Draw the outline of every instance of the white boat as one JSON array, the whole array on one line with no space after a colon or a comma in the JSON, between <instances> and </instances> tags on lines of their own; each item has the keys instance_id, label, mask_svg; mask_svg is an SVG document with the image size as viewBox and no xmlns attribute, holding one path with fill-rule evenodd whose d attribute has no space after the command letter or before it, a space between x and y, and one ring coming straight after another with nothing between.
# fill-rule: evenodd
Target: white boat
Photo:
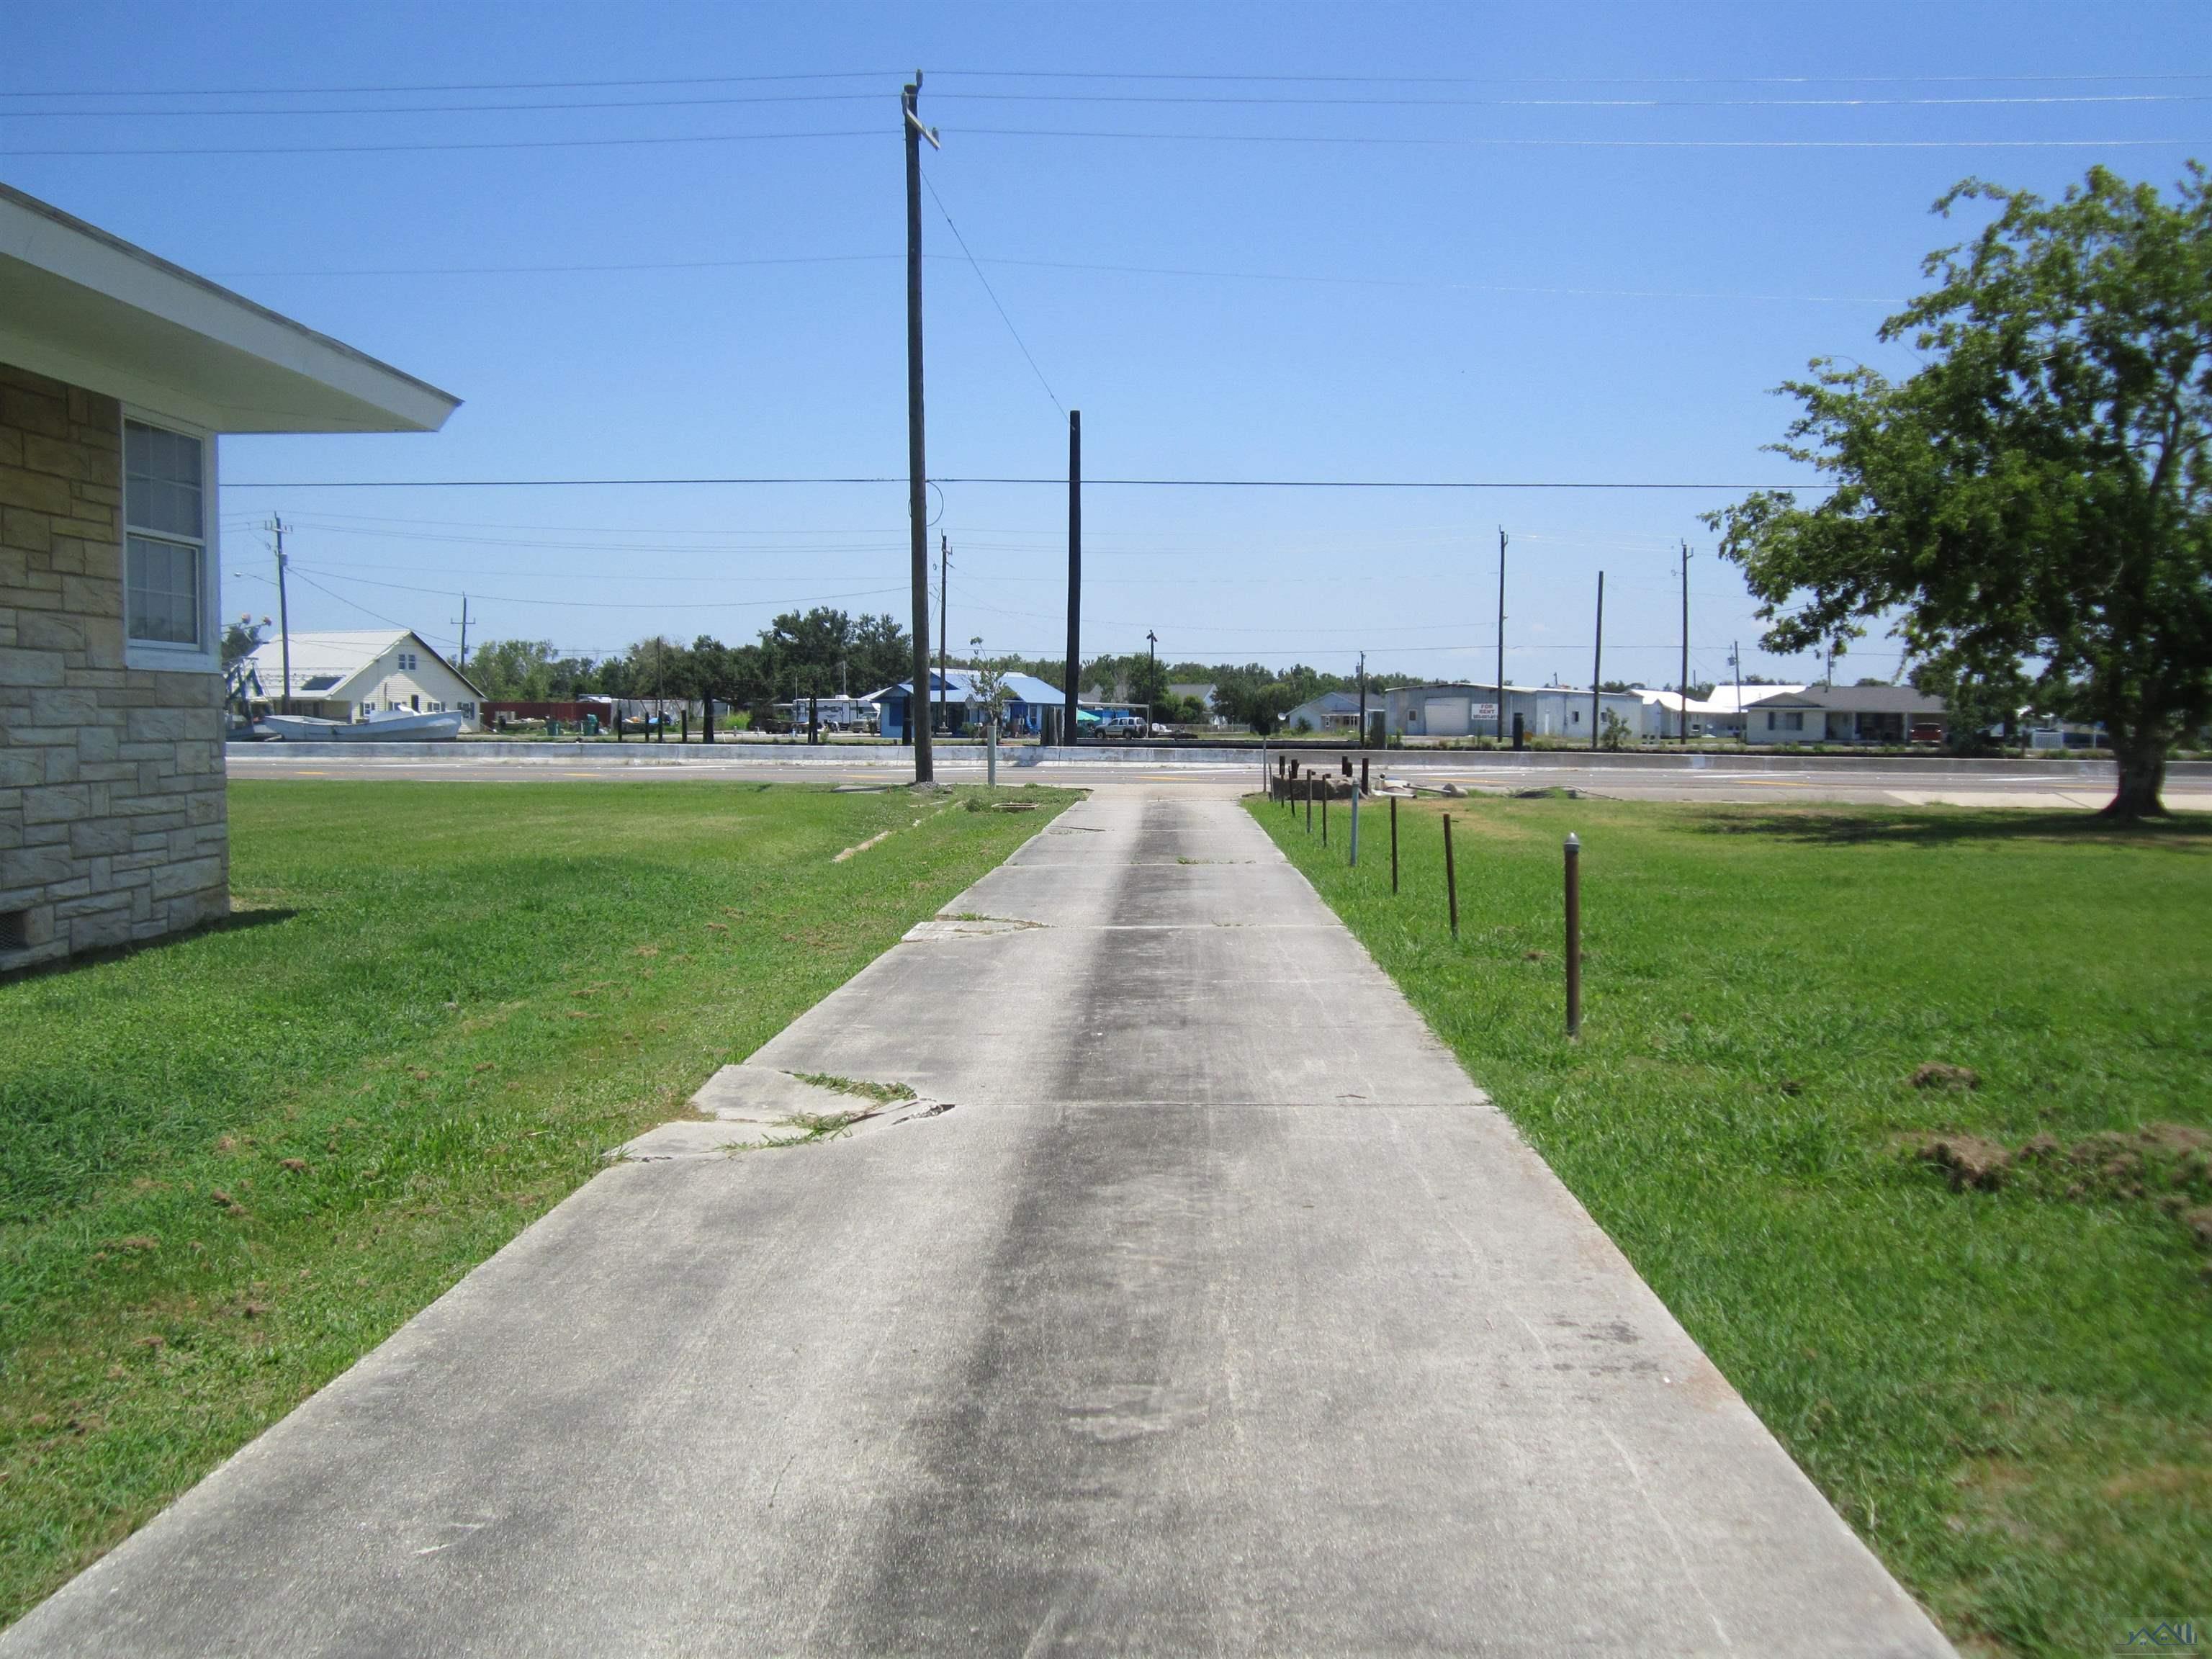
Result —
<instances>
[{"instance_id":1,"label":"white boat","mask_svg":"<svg viewBox=\"0 0 2212 1659\"><path fill-rule=\"evenodd\" d=\"M276 740L302 742L442 742L458 738L464 720L459 712L417 713L379 713L361 722L346 722L297 715L267 714L256 726Z\"/></svg>"}]
</instances>

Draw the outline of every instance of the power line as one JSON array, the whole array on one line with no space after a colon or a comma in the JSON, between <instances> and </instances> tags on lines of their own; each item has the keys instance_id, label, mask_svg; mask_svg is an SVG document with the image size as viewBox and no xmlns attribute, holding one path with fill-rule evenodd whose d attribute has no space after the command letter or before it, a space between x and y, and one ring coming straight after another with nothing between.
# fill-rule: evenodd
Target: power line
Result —
<instances>
[{"instance_id":1,"label":"power line","mask_svg":"<svg viewBox=\"0 0 2212 1659\"><path fill-rule=\"evenodd\" d=\"M959 231L927 170L920 175L948 227L1012 337L1051 403L1064 417L1067 413L1022 338Z\"/></svg>"},{"instance_id":2,"label":"power line","mask_svg":"<svg viewBox=\"0 0 2212 1659\"><path fill-rule=\"evenodd\" d=\"M872 92L784 94L752 94L706 98L458 104L368 105L251 108L161 107L102 110L0 110L0 119L57 118L64 119L266 118L432 114L577 112L805 103L872 101L879 95ZM2144 101L2185 101L2187 94L2142 94Z\"/></svg>"},{"instance_id":3,"label":"power line","mask_svg":"<svg viewBox=\"0 0 2212 1659\"><path fill-rule=\"evenodd\" d=\"M1897 297L1632 289L1468 283L1445 280L1134 265L1118 264L974 256L962 240L963 252L971 264L1115 274L1480 293L1588 297L1884 305L1902 304ZM611 264L235 270L207 273L223 280L302 278L635 273L804 264L893 261L905 257L896 252ZM943 259L951 256L925 255L926 259Z\"/></svg>"},{"instance_id":4,"label":"power line","mask_svg":"<svg viewBox=\"0 0 2212 1659\"><path fill-rule=\"evenodd\" d=\"M946 126L940 130L957 136L1207 143L1475 148L1718 149L2062 149L2159 147L2199 147L2212 140L2174 137L2063 139L1774 139L1553 138L1453 134L1442 136L1206 133L1066 129L1020 129Z\"/></svg>"},{"instance_id":5,"label":"power line","mask_svg":"<svg viewBox=\"0 0 2212 1659\"><path fill-rule=\"evenodd\" d=\"M556 139L403 143L324 145L136 147L64 149L27 149L8 145L3 152L12 157L70 157L227 156L273 155L365 154L583 149L883 137L881 128L844 130Z\"/></svg>"},{"instance_id":6,"label":"power line","mask_svg":"<svg viewBox=\"0 0 2212 1659\"><path fill-rule=\"evenodd\" d=\"M963 101L1229 107L1364 108L1783 109L2031 106L2192 103L2212 100L2212 94L2185 92L1996 94L1909 97L1741 98L1736 99L1413 97L1033 92L952 92L937 93L943 99ZM154 107L0 111L0 118L22 119L261 118L441 114L574 112L866 101L880 96L873 91L750 94L678 98L447 104L367 104L246 108ZM55 98L91 95L56 94Z\"/></svg>"},{"instance_id":7,"label":"power line","mask_svg":"<svg viewBox=\"0 0 2212 1659\"><path fill-rule=\"evenodd\" d=\"M644 263L363 268L347 270L276 270L210 271L205 274L219 279L435 276L468 276L632 273L658 270L703 270L890 261L905 257L896 253L860 253Z\"/></svg>"},{"instance_id":8,"label":"power line","mask_svg":"<svg viewBox=\"0 0 2212 1659\"><path fill-rule=\"evenodd\" d=\"M297 96L515 90L521 91L762 83L855 79L879 79L907 72L900 70L868 70L738 76L643 78L603 80L324 86L301 88L152 88L105 90L11 89L0 92L0 98L41 97L130 98L154 96Z\"/></svg>"},{"instance_id":9,"label":"power line","mask_svg":"<svg viewBox=\"0 0 2212 1659\"><path fill-rule=\"evenodd\" d=\"M1824 488L1820 480L1738 482L1376 480L1308 478L1107 477L1085 479L1086 487L1152 487L1171 488L1592 491L1790 489ZM225 481L225 489L384 489L845 486L906 484L907 479L886 476L750 477L526 478ZM931 482L951 485L1066 488L1065 477L939 476Z\"/></svg>"},{"instance_id":10,"label":"power line","mask_svg":"<svg viewBox=\"0 0 2212 1659\"><path fill-rule=\"evenodd\" d=\"M1322 97L1298 95L1011 93L965 93L952 89L938 95L953 100L1089 104L1283 107L1727 109L1747 108L1851 108L2095 105L2204 102L2212 95L2197 93L2145 93L2015 94L1941 97L1767 98L1703 100L1657 99ZM588 105L577 107L623 107L620 105ZM642 101L631 107L653 107Z\"/></svg>"},{"instance_id":11,"label":"power line","mask_svg":"<svg viewBox=\"0 0 2212 1659\"><path fill-rule=\"evenodd\" d=\"M941 76L983 79L1096 80L1176 82L1378 85L1788 85L1902 84L2049 84L2069 82L2212 81L2212 72L2131 72L2112 74L1966 75L1714 76L1370 76L1227 73L944 70L931 71Z\"/></svg>"},{"instance_id":12,"label":"power line","mask_svg":"<svg viewBox=\"0 0 2212 1659\"><path fill-rule=\"evenodd\" d=\"M946 126L938 131L968 137L1116 141L1457 148L1636 149L2083 149L2203 147L2212 140L2180 137L2113 137L2073 139L1701 139L1529 137L1524 137L1211 133L1080 129L1033 129ZM423 142L381 143L56 148L6 147L5 155L21 158L196 157L569 149L881 137L880 128L770 132L720 133L586 138Z\"/></svg>"},{"instance_id":13,"label":"power line","mask_svg":"<svg viewBox=\"0 0 2212 1659\"><path fill-rule=\"evenodd\" d=\"M823 604L832 600L873 597L903 592L902 588L890 587L806 597L793 600L750 599L714 602L625 602L564 600L540 598L477 593L471 588L471 599L489 603L600 610L694 611ZM325 578L355 586L448 597L458 595L459 588L423 586L383 582L360 577L337 575L325 569Z\"/></svg>"},{"instance_id":14,"label":"power line","mask_svg":"<svg viewBox=\"0 0 2212 1659\"><path fill-rule=\"evenodd\" d=\"M945 69L929 71L940 79L1393 86L1450 85L1770 85L1776 86L2118 83L2212 81L2212 73L2160 71L2104 73L1760 76L1374 76L1174 72ZM701 76L245 88L16 88L0 90L1 98L284 97L289 96L404 94L464 92L617 89L887 79L906 75L907 69Z\"/></svg>"}]
</instances>

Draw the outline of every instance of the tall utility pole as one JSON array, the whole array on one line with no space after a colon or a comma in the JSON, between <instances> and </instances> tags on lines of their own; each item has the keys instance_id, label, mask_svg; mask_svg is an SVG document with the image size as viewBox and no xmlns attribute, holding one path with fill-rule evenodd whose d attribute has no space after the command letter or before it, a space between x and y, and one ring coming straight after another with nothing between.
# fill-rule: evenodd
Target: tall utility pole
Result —
<instances>
[{"instance_id":1,"label":"tall utility pole","mask_svg":"<svg viewBox=\"0 0 2212 1659\"><path fill-rule=\"evenodd\" d=\"M1590 746L1594 750L1598 748L1601 702L1604 573L1601 570L1598 574L1592 691L1592 726Z\"/></svg>"},{"instance_id":2,"label":"tall utility pole","mask_svg":"<svg viewBox=\"0 0 2212 1659\"><path fill-rule=\"evenodd\" d=\"M942 726L945 720L948 688L946 676L948 661L947 648L947 635L949 604L949 537L941 532L940 541L939 683L938 689L938 724Z\"/></svg>"},{"instance_id":3,"label":"tall utility pole","mask_svg":"<svg viewBox=\"0 0 2212 1659\"><path fill-rule=\"evenodd\" d=\"M1066 654L1063 743L1073 745L1079 737L1079 626L1081 586L1082 520L1081 515L1081 433L1079 409L1069 411L1067 632Z\"/></svg>"},{"instance_id":4,"label":"tall utility pole","mask_svg":"<svg viewBox=\"0 0 2212 1659\"><path fill-rule=\"evenodd\" d=\"M459 655L457 668L465 673L466 665L468 621L468 597L465 592L461 596L462 599Z\"/></svg>"},{"instance_id":5,"label":"tall utility pole","mask_svg":"<svg viewBox=\"0 0 2212 1659\"><path fill-rule=\"evenodd\" d=\"M1737 713L1743 721L1745 743L1748 741L1748 717L1744 711L1741 695L1742 683L1740 656L1740 643L1732 641L1730 655L1730 664L1734 672L1735 686L1735 702Z\"/></svg>"},{"instance_id":6,"label":"tall utility pole","mask_svg":"<svg viewBox=\"0 0 2212 1659\"><path fill-rule=\"evenodd\" d=\"M1506 698L1504 666L1504 643L1506 555L1508 542L1507 533L1500 526L1498 532L1500 565L1498 584L1497 654L1497 735L1501 743L1505 736L1506 717Z\"/></svg>"},{"instance_id":7,"label":"tall utility pole","mask_svg":"<svg viewBox=\"0 0 2212 1659\"><path fill-rule=\"evenodd\" d=\"M1680 739L1686 745L1688 739L1688 703L1689 598L1687 566L1691 555L1685 540L1681 545L1681 607L1682 621L1680 673L1678 689L1681 698Z\"/></svg>"},{"instance_id":8,"label":"tall utility pole","mask_svg":"<svg viewBox=\"0 0 2212 1659\"><path fill-rule=\"evenodd\" d=\"M289 654L288 599L286 584L287 557L283 547L284 527L280 518L272 518L270 527L275 538L275 552L280 605L281 667L283 683L281 699L283 714L292 713L291 694L292 684Z\"/></svg>"},{"instance_id":9,"label":"tall utility pole","mask_svg":"<svg viewBox=\"0 0 2212 1659\"><path fill-rule=\"evenodd\" d=\"M1359 748L1364 750L1368 747L1367 684L1364 670L1364 654L1363 650L1359 653L1358 666L1358 698Z\"/></svg>"},{"instance_id":10,"label":"tall utility pole","mask_svg":"<svg viewBox=\"0 0 2212 1659\"><path fill-rule=\"evenodd\" d=\"M913 674L907 721L915 749L915 781L918 784L933 781L933 749L927 717L928 576L927 567L927 492L921 289L922 270L920 142L926 137L933 148L941 149L936 133L923 126L918 117L918 95L923 76L918 70L915 80L902 89L902 125L905 155L907 223L908 375Z\"/></svg>"}]
</instances>

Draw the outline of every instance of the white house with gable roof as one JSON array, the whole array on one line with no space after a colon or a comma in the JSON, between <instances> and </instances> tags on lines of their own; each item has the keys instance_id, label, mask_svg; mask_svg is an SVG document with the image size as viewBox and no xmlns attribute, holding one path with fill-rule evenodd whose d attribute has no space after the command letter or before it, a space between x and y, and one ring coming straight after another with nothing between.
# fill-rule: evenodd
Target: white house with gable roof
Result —
<instances>
[{"instance_id":1,"label":"white house with gable roof","mask_svg":"<svg viewBox=\"0 0 2212 1659\"><path fill-rule=\"evenodd\" d=\"M477 730L483 692L412 630L386 629L295 631L289 637L289 713L347 723L386 712L460 713L465 730ZM272 638L253 652L249 660L262 692L257 712L286 712L286 644Z\"/></svg>"}]
</instances>

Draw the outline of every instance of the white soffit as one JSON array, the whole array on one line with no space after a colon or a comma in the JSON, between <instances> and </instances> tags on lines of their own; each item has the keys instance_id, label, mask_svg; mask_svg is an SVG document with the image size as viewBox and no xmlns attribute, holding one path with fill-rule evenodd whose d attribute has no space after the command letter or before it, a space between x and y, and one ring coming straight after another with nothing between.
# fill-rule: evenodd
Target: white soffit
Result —
<instances>
[{"instance_id":1,"label":"white soffit","mask_svg":"<svg viewBox=\"0 0 2212 1659\"><path fill-rule=\"evenodd\" d=\"M0 184L0 361L219 432L433 431L442 426L459 399L11 188Z\"/></svg>"}]
</instances>

